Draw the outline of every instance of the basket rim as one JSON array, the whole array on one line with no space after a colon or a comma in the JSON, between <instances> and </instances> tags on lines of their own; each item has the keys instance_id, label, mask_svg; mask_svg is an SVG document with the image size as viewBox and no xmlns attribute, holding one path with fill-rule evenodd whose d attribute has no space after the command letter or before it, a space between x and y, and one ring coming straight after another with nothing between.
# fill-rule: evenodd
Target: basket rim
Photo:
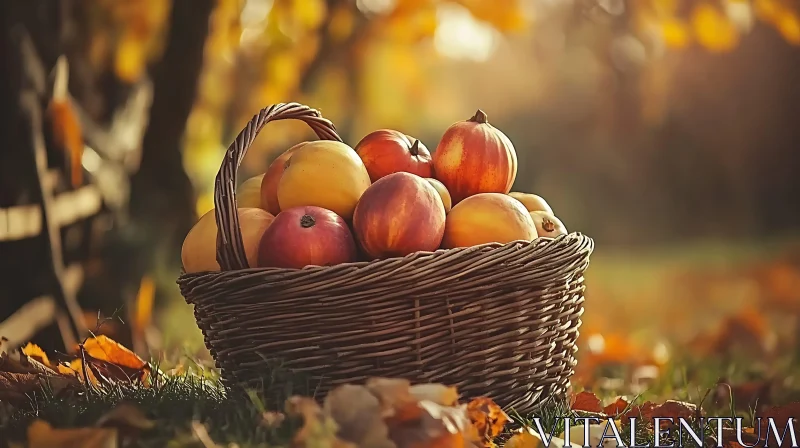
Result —
<instances>
[{"instance_id":1,"label":"basket rim","mask_svg":"<svg viewBox=\"0 0 800 448\"><path fill-rule=\"evenodd\" d=\"M321 273L326 271L363 268L368 266L376 268L400 262L404 264L416 261L427 261L448 254L453 254L461 252L485 252L512 246L516 246L521 249L533 246L554 247L558 244L570 242L575 243L580 243L581 248L580 252L587 252L590 256L594 249L594 240L581 232L572 232L555 238L539 237L530 241L526 240L517 240L506 243L492 242L474 246L445 249L438 249L434 251L419 251L400 257L394 257L364 261L350 262L324 266L310 265L300 268L251 267L240 269L209 271L203 271L187 273L182 265L179 279L209 276L219 276L232 273L267 273L271 274L292 273L303 271L310 273Z\"/></svg>"}]
</instances>

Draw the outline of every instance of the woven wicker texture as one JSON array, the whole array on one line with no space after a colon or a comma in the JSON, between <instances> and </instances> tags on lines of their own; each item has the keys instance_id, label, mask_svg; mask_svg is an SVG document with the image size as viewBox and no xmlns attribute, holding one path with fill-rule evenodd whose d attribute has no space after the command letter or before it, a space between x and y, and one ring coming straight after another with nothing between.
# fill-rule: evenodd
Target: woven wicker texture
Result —
<instances>
[{"instance_id":1,"label":"woven wicker texture","mask_svg":"<svg viewBox=\"0 0 800 448\"><path fill-rule=\"evenodd\" d=\"M334 386L377 376L407 378L415 382L440 382L456 386L464 398L488 395L502 405L523 412L531 411L543 398L564 396L575 365L576 343L584 299L583 274L588 265L594 241L578 232L551 240L522 241L412 254L403 258L299 269L249 268L243 250L235 203L236 170L259 130L269 121L291 118L305 120L321 139L340 140L333 125L315 110L295 103L272 105L256 115L229 148L215 183L216 216L219 227L216 255L223 271L183 274L177 282L187 302L194 305L197 323L228 387L260 387L276 362L286 369L300 373L314 383L322 395Z\"/></svg>"}]
</instances>

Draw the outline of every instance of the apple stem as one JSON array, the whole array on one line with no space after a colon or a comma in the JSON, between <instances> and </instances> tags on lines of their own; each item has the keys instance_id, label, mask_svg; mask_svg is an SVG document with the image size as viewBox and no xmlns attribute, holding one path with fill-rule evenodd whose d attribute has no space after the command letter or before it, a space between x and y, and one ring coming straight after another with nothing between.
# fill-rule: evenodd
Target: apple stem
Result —
<instances>
[{"instance_id":1,"label":"apple stem","mask_svg":"<svg viewBox=\"0 0 800 448\"><path fill-rule=\"evenodd\" d=\"M412 156L416 156L419 155L419 141L418 139L414 141L414 142L409 150Z\"/></svg>"},{"instance_id":2,"label":"apple stem","mask_svg":"<svg viewBox=\"0 0 800 448\"><path fill-rule=\"evenodd\" d=\"M484 124L488 123L488 118L487 114L483 111L479 109L475 114L469 121L476 122L480 124Z\"/></svg>"},{"instance_id":3,"label":"apple stem","mask_svg":"<svg viewBox=\"0 0 800 448\"><path fill-rule=\"evenodd\" d=\"M300 220L300 224L302 228L309 228L314 226L315 224L315 219L310 215L307 214L302 216Z\"/></svg>"},{"instance_id":4,"label":"apple stem","mask_svg":"<svg viewBox=\"0 0 800 448\"><path fill-rule=\"evenodd\" d=\"M547 232L553 232L555 229L555 225L553 221L549 219L544 219L542 223L542 228Z\"/></svg>"}]
</instances>

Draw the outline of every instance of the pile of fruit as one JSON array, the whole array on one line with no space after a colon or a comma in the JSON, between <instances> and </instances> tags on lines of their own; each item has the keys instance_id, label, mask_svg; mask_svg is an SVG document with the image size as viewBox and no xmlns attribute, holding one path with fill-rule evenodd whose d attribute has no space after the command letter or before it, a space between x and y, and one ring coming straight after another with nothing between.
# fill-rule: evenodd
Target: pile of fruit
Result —
<instances>
[{"instance_id":1,"label":"pile of fruit","mask_svg":"<svg viewBox=\"0 0 800 448\"><path fill-rule=\"evenodd\" d=\"M249 267L301 268L311 265L323 266L404 256L416 252L543 238L553 238L568 232L546 201L537 195L510 191L517 174L517 155L509 138L488 122L486 114L479 110L472 118L454 124L447 129L433 154L418 140L396 130L379 130L366 135L354 149L344 143L324 140L300 143L287 150L272 162L265 174L248 180L239 187L237 197L239 223ZM213 209L203 216L186 237L182 251L183 267L187 273L220 270L216 257L217 228Z\"/></svg>"}]
</instances>

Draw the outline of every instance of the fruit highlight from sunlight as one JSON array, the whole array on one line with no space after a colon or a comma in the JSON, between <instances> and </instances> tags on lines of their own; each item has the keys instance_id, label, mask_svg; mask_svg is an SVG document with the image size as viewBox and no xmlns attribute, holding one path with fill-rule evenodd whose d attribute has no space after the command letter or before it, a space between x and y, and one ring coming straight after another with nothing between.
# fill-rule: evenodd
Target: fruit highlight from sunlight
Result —
<instances>
[{"instance_id":1,"label":"fruit highlight from sunlight","mask_svg":"<svg viewBox=\"0 0 800 448\"><path fill-rule=\"evenodd\" d=\"M534 194L517 192L511 192L507 194L522 203L529 212L540 211L551 213L553 213L552 209L546 201L540 196Z\"/></svg>"},{"instance_id":2,"label":"fruit highlight from sunlight","mask_svg":"<svg viewBox=\"0 0 800 448\"><path fill-rule=\"evenodd\" d=\"M187 235L182 246L181 257L184 270L189 273L208 271L219 271L220 267L217 261L217 228L215 210L213 209L200 218ZM263 234L274 220L274 216L264 210L256 208L241 208L237 210L241 232L247 260L250 267L257 266L258 245Z\"/></svg>"},{"instance_id":3,"label":"fruit highlight from sunlight","mask_svg":"<svg viewBox=\"0 0 800 448\"><path fill-rule=\"evenodd\" d=\"M432 185L421 177L405 172L399 172L384 176L367 189L356 207L353 222L356 237L364 252L373 259L407 255L419 251L435 251L440 245L445 227L446 213L440 195Z\"/></svg>"},{"instance_id":4,"label":"fruit highlight from sunlight","mask_svg":"<svg viewBox=\"0 0 800 448\"><path fill-rule=\"evenodd\" d=\"M369 133L356 145L355 150L361 158L369 173L371 181L374 182L387 175L397 172L408 172L426 178L433 176L431 154L421 141L395 130L382 129Z\"/></svg>"},{"instance_id":5,"label":"fruit highlight from sunlight","mask_svg":"<svg viewBox=\"0 0 800 448\"><path fill-rule=\"evenodd\" d=\"M445 208L445 212L449 213L452 207L452 200L449 192L445 186L441 182L436 179L432 178L425 178L436 190L439 194Z\"/></svg>"},{"instance_id":6,"label":"fruit highlight from sunlight","mask_svg":"<svg viewBox=\"0 0 800 448\"><path fill-rule=\"evenodd\" d=\"M449 248L468 247L488 243L506 243L518 240L531 241L537 237L536 227L530 214L520 202L505 194L497 193L481 193L470 197L455 205L447 216L447 220L442 247Z\"/></svg>"},{"instance_id":7,"label":"fruit highlight from sunlight","mask_svg":"<svg viewBox=\"0 0 800 448\"><path fill-rule=\"evenodd\" d=\"M433 159L435 178L441 181L447 188L455 204L470 196L480 193L508 193L516 177L517 171L517 157L513 144L505 134L490 124L486 114L479 109L472 118L451 125L445 132L435 151Z\"/></svg>"},{"instance_id":8,"label":"fruit highlight from sunlight","mask_svg":"<svg viewBox=\"0 0 800 448\"><path fill-rule=\"evenodd\" d=\"M551 213L540 211L532 211L530 214L536 226L538 236L542 237L553 238L562 235L568 234L568 232L561 220Z\"/></svg>"},{"instance_id":9,"label":"fruit highlight from sunlight","mask_svg":"<svg viewBox=\"0 0 800 448\"><path fill-rule=\"evenodd\" d=\"M287 162L295 151L301 147L305 146L308 142L302 142L293 146L281 154L271 163L263 177L260 189L261 201L261 207L276 216L280 211L280 208L277 196L277 192L278 184L285 169Z\"/></svg>"},{"instance_id":10,"label":"fruit highlight from sunlight","mask_svg":"<svg viewBox=\"0 0 800 448\"><path fill-rule=\"evenodd\" d=\"M296 150L291 156L278 184L277 193L279 205L282 210L300 206L312 206L321 207L332 211L348 221L352 219L353 212L362 194L372 184L366 168L356 152L346 144L335 141L314 141L306 144Z\"/></svg>"},{"instance_id":11,"label":"fruit highlight from sunlight","mask_svg":"<svg viewBox=\"0 0 800 448\"><path fill-rule=\"evenodd\" d=\"M287 209L278 214L269 228L263 235L259 244L258 265L264 267L299 269L309 265L325 266L356 261L357 251L354 238L346 222L332 211L320 207L310 206L300 206Z\"/></svg>"}]
</instances>

